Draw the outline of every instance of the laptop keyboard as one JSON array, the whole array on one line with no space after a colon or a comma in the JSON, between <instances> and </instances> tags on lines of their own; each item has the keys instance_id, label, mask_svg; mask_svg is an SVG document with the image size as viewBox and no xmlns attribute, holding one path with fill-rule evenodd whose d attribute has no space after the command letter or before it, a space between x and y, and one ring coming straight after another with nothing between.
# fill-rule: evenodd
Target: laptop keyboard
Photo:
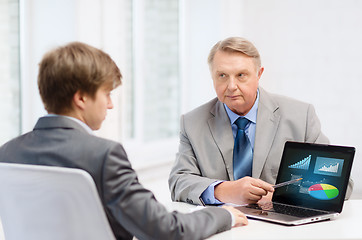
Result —
<instances>
[{"instance_id":1,"label":"laptop keyboard","mask_svg":"<svg viewBox=\"0 0 362 240\"><path fill-rule=\"evenodd\" d=\"M328 212L310 209L291 206L283 204L268 202L269 203L257 204L250 204L246 206L246 207L264 211L273 212L299 217L311 217L328 213Z\"/></svg>"}]
</instances>

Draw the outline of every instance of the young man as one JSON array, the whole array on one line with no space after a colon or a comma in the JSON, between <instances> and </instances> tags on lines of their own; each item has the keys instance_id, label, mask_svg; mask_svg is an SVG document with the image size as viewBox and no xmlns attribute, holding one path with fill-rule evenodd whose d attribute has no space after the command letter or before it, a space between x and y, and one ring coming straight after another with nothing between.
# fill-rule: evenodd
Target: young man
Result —
<instances>
[{"instance_id":1,"label":"young man","mask_svg":"<svg viewBox=\"0 0 362 240\"><path fill-rule=\"evenodd\" d=\"M170 213L157 201L152 193L141 186L123 148L119 143L94 136L91 132L100 128L108 109L114 108L110 96L111 91L121 84L121 74L117 66L109 56L100 50L79 42L74 42L49 52L43 58L40 64L38 80L39 91L45 107L49 114L39 119L35 126L33 131L16 138L5 144L0 149L0 162L6 162L28 164L58 166L82 169L90 173L96 184L97 189L116 239L130 239L134 236L140 239L203 239L215 233L232 228L234 218L234 226L239 226L247 223L245 216L239 211L231 207L217 208L208 208L188 214L183 214L175 212Z\"/></svg>"}]
</instances>

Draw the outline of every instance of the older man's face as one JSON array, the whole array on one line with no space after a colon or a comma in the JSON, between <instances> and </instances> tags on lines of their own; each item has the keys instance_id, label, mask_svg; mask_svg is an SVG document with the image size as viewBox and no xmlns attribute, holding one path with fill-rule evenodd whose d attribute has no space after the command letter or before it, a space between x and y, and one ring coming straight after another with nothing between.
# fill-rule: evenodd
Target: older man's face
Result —
<instances>
[{"instance_id":1,"label":"older man's face","mask_svg":"<svg viewBox=\"0 0 362 240\"><path fill-rule=\"evenodd\" d=\"M235 113L242 116L247 114L252 107L256 99L259 80L263 72L264 68L257 69L253 58L238 52L233 52L217 51L214 57L211 67L211 73L216 93L219 100L224 103Z\"/></svg>"}]
</instances>

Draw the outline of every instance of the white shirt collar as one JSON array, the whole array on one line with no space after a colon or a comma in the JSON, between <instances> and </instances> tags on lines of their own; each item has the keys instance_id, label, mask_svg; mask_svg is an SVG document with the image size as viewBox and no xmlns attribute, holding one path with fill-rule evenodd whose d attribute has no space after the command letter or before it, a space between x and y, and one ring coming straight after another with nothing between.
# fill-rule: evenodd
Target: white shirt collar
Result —
<instances>
[{"instance_id":1,"label":"white shirt collar","mask_svg":"<svg viewBox=\"0 0 362 240\"><path fill-rule=\"evenodd\" d=\"M84 128L88 133L93 135L94 133L93 131L87 124L76 118L64 115L52 114L48 114L44 117L51 117L62 116L67 118L76 122Z\"/></svg>"}]
</instances>

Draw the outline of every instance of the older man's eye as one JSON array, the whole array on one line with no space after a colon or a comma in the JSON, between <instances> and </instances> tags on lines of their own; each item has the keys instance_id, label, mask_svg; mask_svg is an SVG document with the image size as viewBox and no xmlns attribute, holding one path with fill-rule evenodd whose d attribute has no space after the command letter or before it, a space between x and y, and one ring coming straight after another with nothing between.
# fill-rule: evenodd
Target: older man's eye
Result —
<instances>
[{"instance_id":1,"label":"older man's eye","mask_svg":"<svg viewBox=\"0 0 362 240\"><path fill-rule=\"evenodd\" d=\"M227 76L226 75L222 73L223 74L218 75L223 78L223 77Z\"/></svg>"}]
</instances>

